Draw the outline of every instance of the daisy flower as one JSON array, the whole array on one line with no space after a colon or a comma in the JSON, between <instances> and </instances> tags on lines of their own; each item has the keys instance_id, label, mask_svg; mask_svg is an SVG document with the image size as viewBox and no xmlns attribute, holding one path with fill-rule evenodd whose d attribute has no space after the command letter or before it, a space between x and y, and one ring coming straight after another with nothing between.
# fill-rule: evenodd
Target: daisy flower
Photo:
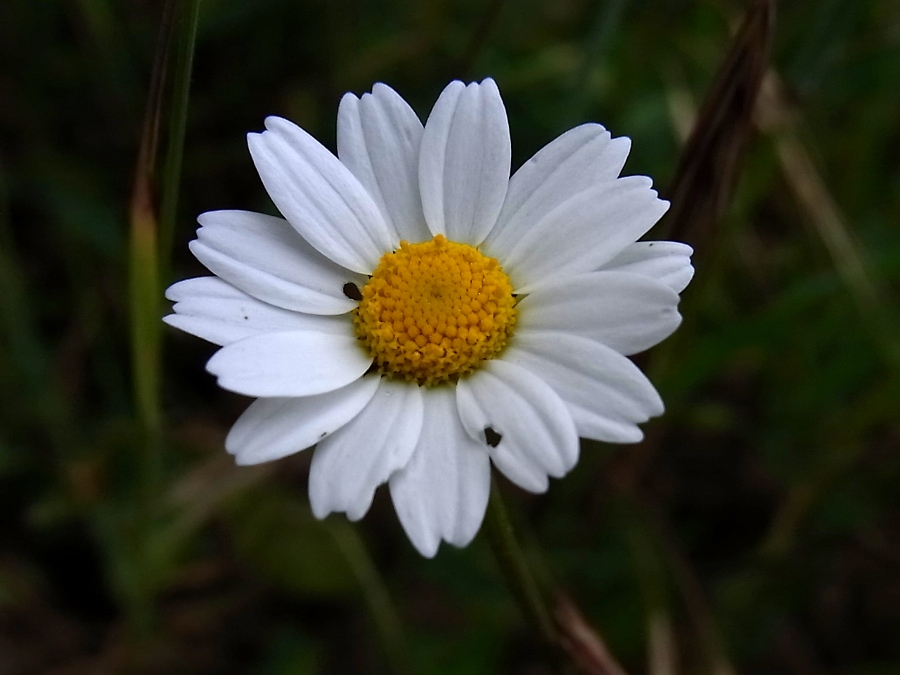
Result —
<instances>
[{"instance_id":1,"label":"daisy flower","mask_svg":"<svg viewBox=\"0 0 900 675\"><path fill-rule=\"evenodd\" d=\"M314 446L308 493L316 517L342 511L353 521L367 513L377 487L387 481L397 516L413 544L425 556L434 556L442 540L459 547L470 543L483 521L489 494L491 463L511 481L532 493L546 491L549 477L561 477L577 463L580 437L631 444L643 438L637 425L664 411L655 388L626 356L648 349L679 326L678 295L691 280L690 247L676 242L637 241L668 210L645 176L619 177L630 148L629 138L613 138L600 124L579 125L545 146L510 178L511 145L506 111L494 80L477 83L451 82L442 92L424 126L409 105L390 87L377 83L369 95L344 95L337 114L337 157L299 127L280 117L267 118L264 132L248 134L249 151L264 185L283 219L240 210L202 213L191 253L215 275L176 282L166 294L176 304L166 323L221 346L206 365L221 387L256 399L227 434L226 447L241 465L271 461Z\"/></svg>"}]
</instances>

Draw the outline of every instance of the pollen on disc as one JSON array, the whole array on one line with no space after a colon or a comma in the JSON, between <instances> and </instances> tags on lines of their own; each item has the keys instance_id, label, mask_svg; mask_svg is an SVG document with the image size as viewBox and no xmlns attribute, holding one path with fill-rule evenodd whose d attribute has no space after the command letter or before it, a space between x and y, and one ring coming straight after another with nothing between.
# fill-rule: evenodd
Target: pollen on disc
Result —
<instances>
[{"instance_id":1,"label":"pollen on disc","mask_svg":"<svg viewBox=\"0 0 900 675\"><path fill-rule=\"evenodd\" d=\"M427 386L458 378L501 352L515 327L516 311L511 282L495 258L487 257L473 246L448 241L443 235L436 235L432 240L413 244L403 241L397 250L384 255L369 281L361 290L362 299L355 313L355 327L358 336L382 374L406 379Z\"/></svg>"}]
</instances>

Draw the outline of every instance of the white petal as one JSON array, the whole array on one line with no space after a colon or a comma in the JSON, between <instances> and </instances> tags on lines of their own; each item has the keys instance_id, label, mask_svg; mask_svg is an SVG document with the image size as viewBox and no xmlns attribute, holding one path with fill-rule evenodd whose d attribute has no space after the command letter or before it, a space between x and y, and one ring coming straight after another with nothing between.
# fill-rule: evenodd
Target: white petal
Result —
<instances>
[{"instance_id":1,"label":"white petal","mask_svg":"<svg viewBox=\"0 0 900 675\"><path fill-rule=\"evenodd\" d=\"M505 350L503 359L524 367L548 383L568 405L581 437L619 443L631 443L641 441L643 434L636 424L663 413L662 401L650 382L630 360L606 346L583 337L550 331L535 331L521 330L516 333L513 344Z\"/></svg>"},{"instance_id":2,"label":"white petal","mask_svg":"<svg viewBox=\"0 0 900 675\"><path fill-rule=\"evenodd\" d=\"M219 345L226 345L254 335L265 333L303 330L324 333L345 334L349 317L319 316L286 310L266 303L254 298L217 277L201 277L177 282L166 291L166 297L175 302L173 309L175 313L167 316L163 320L170 325Z\"/></svg>"},{"instance_id":3,"label":"white petal","mask_svg":"<svg viewBox=\"0 0 900 675\"><path fill-rule=\"evenodd\" d=\"M267 132L248 134L248 145L254 162L265 187L276 206L292 225L313 247L339 265L363 274L371 272L385 252L393 250L395 243L390 229L384 221L376 204L356 178L338 159L306 132L287 120L270 116L266 121Z\"/></svg>"},{"instance_id":4,"label":"white petal","mask_svg":"<svg viewBox=\"0 0 900 675\"><path fill-rule=\"evenodd\" d=\"M357 416L374 395L380 380L378 375L363 377L344 387L324 394L302 397L260 398L253 402L234 424L225 441L225 448L236 457L236 464L249 465L275 460L308 448L335 432Z\"/></svg>"},{"instance_id":5,"label":"white petal","mask_svg":"<svg viewBox=\"0 0 900 675\"><path fill-rule=\"evenodd\" d=\"M351 282L361 286L367 278L337 265L313 248L283 219L245 211L214 211L202 214L197 220L201 225L197 232L197 239L190 244L190 249L200 262L218 276L256 298L286 309L318 314L343 314L358 304L343 293L344 284Z\"/></svg>"},{"instance_id":6,"label":"white petal","mask_svg":"<svg viewBox=\"0 0 900 675\"><path fill-rule=\"evenodd\" d=\"M690 260L693 249L685 243L669 241L641 241L628 246L614 258L603 265L602 269L623 271L643 275L657 280L665 284L677 293L681 293L687 286L695 273Z\"/></svg>"},{"instance_id":7,"label":"white petal","mask_svg":"<svg viewBox=\"0 0 900 675\"><path fill-rule=\"evenodd\" d=\"M425 217L432 234L443 234L452 241L478 245L494 225L503 203L508 185L511 156L511 147L507 117L498 89L493 80L487 79L480 84L453 82L444 89L427 120L421 146L419 177Z\"/></svg>"},{"instance_id":8,"label":"white petal","mask_svg":"<svg viewBox=\"0 0 900 675\"><path fill-rule=\"evenodd\" d=\"M342 335L303 331L259 334L228 345L216 352L207 364L207 370L218 377L218 383L222 388L249 396L266 397L308 396L332 391L351 383L363 375L369 367L373 359L366 355L348 323L348 330Z\"/></svg>"},{"instance_id":9,"label":"white petal","mask_svg":"<svg viewBox=\"0 0 900 675\"><path fill-rule=\"evenodd\" d=\"M393 475L390 480L391 496L400 521L411 541L423 556L433 557L442 539L456 546L466 546L477 532L485 514L490 488L490 461L483 444L472 439L465 431L459 418L453 387L443 386L423 391L425 407L422 431L416 450L406 467Z\"/></svg>"},{"instance_id":10,"label":"white petal","mask_svg":"<svg viewBox=\"0 0 900 675\"><path fill-rule=\"evenodd\" d=\"M528 228L569 199L592 187L616 179L623 167L631 146L630 138L624 137L612 139L608 131L598 124L585 124L567 131L542 149L516 171L510 180L508 192L496 225L485 240L485 246L502 261Z\"/></svg>"},{"instance_id":11,"label":"white petal","mask_svg":"<svg viewBox=\"0 0 900 675\"><path fill-rule=\"evenodd\" d=\"M528 293L542 282L595 270L618 254L628 245L644 234L667 210L668 202L658 199L649 179L644 177L627 177L608 182L578 193L529 226L523 226L518 240L500 260L519 293Z\"/></svg>"},{"instance_id":12,"label":"white petal","mask_svg":"<svg viewBox=\"0 0 900 675\"><path fill-rule=\"evenodd\" d=\"M408 463L419 439L423 420L423 404L421 388L415 384L382 379L379 389L362 412L345 426L318 444L314 454L309 479L309 495L314 516L322 519L331 512L346 512L349 520L358 520L367 512L373 500L375 489Z\"/></svg>"},{"instance_id":13,"label":"white petal","mask_svg":"<svg viewBox=\"0 0 900 675\"><path fill-rule=\"evenodd\" d=\"M645 276L620 271L599 271L541 285L518 303L518 326L520 330L554 330L581 335L603 343L622 354L628 355L644 351L666 338L677 328L681 321L677 308L679 297L673 290L661 283Z\"/></svg>"},{"instance_id":14,"label":"white petal","mask_svg":"<svg viewBox=\"0 0 900 675\"><path fill-rule=\"evenodd\" d=\"M411 107L392 88L378 82L374 86L371 94L364 94L360 99L349 93L344 96L339 107L337 125L337 146L339 159L355 176L376 202L387 225L392 228L395 249L400 240L418 242L430 239L431 235L425 223L418 184L418 164L423 125Z\"/></svg>"},{"instance_id":15,"label":"white petal","mask_svg":"<svg viewBox=\"0 0 900 675\"><path fill-rule=\"evenodd\" d=\"M484 444L494 463L511 481L532 492L545 492L548 486L548 476L561 477L577 463L579 448L578 432L565 403L543 380L522 367L508 361L491 360L470 376L462 379L457 384L457 403L463 425L471 437ZM489 428L500 436L499 443L492 443L485 432Z\"/></svg>"}]
</instances>

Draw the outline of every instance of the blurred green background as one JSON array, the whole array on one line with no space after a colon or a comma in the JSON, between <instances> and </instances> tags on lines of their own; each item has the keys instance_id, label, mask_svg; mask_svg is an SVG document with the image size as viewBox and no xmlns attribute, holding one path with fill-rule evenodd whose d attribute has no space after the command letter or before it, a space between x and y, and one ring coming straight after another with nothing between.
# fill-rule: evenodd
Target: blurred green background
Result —
<instances>
[{"instance_id":1,"label":"blurred green background","mask_svg":"<svg viewBox=\"0 0 900 675\"><path fill-rule=\"evenodd\" d=\"M506 590L483 534L464 551L444 546L434 561L423 560L405 540L384 489L358 527L334 516L319 524L309 513L305 486L310 452L263 467L237 469L223 449L224 434L248 401L219 390L203 368L214 347L166 328L161 373L164 420L161 436L149 444L134 403L129 330L129 199L163 3L146 0L5 0L0 12L0 675L40 673L305 673L392 672L384 644L406 644L414 671L431 673L554 672ZM780 6L771 67L783 85L761 103L733 203L695 261L697 275L682 299L683 327L641 360L669 408L639 447L586 444L577 469L540 497L503 486L532 553L575 601L631 674L900 674L900 306L900 2L796 0ZM593 120L634 141L626 173L651 175L664 195L688 130L744 7L739 1L361 0L205 0L201 5L173 259L163 283L204 273L187 251L198 212L226 207L274 212L253 169L244 138L270 114L286 115L333 149L336 106L343 91L365 92L379 79L394 86L423 117L449 78L496 78L510 115L514 168L571 125Z\"/></svg>"}]
</instances>

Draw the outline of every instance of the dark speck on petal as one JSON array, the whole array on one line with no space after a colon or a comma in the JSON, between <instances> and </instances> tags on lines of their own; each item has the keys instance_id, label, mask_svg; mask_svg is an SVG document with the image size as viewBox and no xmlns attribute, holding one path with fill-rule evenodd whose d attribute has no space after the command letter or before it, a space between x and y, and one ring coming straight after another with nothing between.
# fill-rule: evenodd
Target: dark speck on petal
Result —
<instances>
[{"instance_id":1,"label":"dark speck on petal","mask_svg":"<svg viewBox=\"0 0 900 675\"><path fill-rule=\"evenodd\" d=\"M360 290L356 284L352 282L349 282L343 285L343 293L349 298L356 301L361 301L363 298Z\"/></svg>"}]
</instances>

